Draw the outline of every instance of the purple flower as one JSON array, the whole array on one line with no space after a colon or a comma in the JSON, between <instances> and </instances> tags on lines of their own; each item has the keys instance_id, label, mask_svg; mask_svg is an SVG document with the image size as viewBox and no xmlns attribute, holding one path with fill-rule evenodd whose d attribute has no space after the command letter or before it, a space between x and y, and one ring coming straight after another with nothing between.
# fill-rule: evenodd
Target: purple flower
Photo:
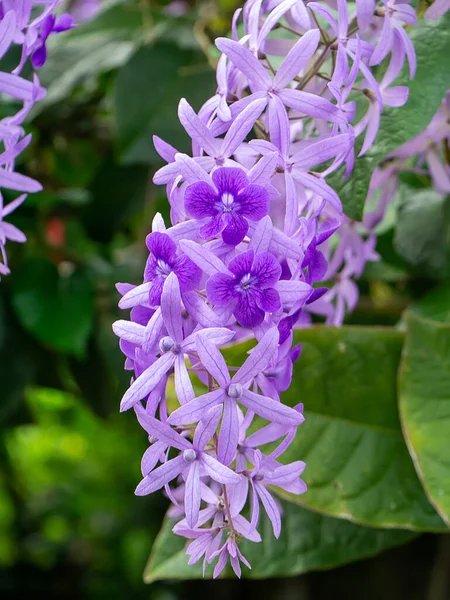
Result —
<instances>
[{"instance_id":1,"label":"purple flower","mask_svg":"<svg viewBox=\"0 0 450 600\"><path fill-rule=\"evenodd\" d=\"M375 213L368 213L358 225L343 215L341 201L327 179L343 165L348 178L355 164L355 138L365 133L361 155L372 147L384 106L400 107L407 99L407 87L394 85L407 57L413 73L415 56L403 24L415 21L413 8L393 0L383 0L384 7L375 5L375 0L356 0L356 18L362 39L346 0L309 2L305 0L249 1L233 15L232 39L218 39L216 45L222 52L217 69L217 92L197 112L182 98L177 117L193 143L190 157L155 137L155 147L167 164L155 173L153 182L166 186L172 226L167 229L161 215L155 217L148 242L150 251L143 284L129 288L122 286L121 308L132 308L131 322L119 321L113 326L136 378L122 400L122 409L133 406L150 442L141 464L144 480L137 489L144 494L163 486L174 505L169 514L180 520L172 531L191 540L187 548L190 565L202 559L204 567L218 557L213 576L217 577L229 561L237 576L241 575L241 562L248 564L238 549L239 538L260 541L256 528L262 504L278 537L281 531L281 512L271 486L299 495L307 489L300 477L305 465L302 461L282 465L281 457L292 443L303 419L303 405L284 406L279 395L291 385L293 366L302 349L293 345L293 328L311 324L311 313L324 315L329 323L339 324L359 299L355 280L369 261L376 259L374 227L399 184L398 170L414 154L420 153L407 167L424 174L427 167L442 191L450 189L450 172L442 161L442 142L448 138L447 104L425 133L392 155L392 166L377 169L369 193L384 185ZM228 366L218 347L232 339L236 341L254 339L258 341L242 365ZM213 460L241 477L226 484L202 463ZM166 401L166 388L173 374L178 408ZM198 378L208 391L196 398L191 376ZM366 115L355 109L362 93L370 103ZM371 65L387 62L387 68L373 76ZM289 36L281 26L275 37L271 35L281 22L289 27ZM249 502L251 523L241 514ZM238 36L238 21L243 16L243 37ZM270 444L272 451L265 457L260 449ZM336 245L328 238L339 229ZM176 478L179 484L173 491L168 483ZM169 460L173 447L182 454ZM330 289L318 286L329 279ZM261 427L256 415L268 422ZM440 0L436 12L444 10Z\"/></svg>"},{"instance_id":2,"label":"purple flower","mask_svg":"<svg viewBox=\"0 0 450 600\"><path fill-rule=\"evenodd\" d=\"M277 539L281 531L281 516L277 501L276 501L265 485L276 486L286 491L296 494L303 494L306 490L306 484L299 478L305 467L304 461L296 461L287 465L280 465L273 469L271 462L271 457L264 457L260 451L256 450L254 454L255 465L254 469L246 474L248 478L253 491L252 498L252 509L251 520L252 528L256 528L259 518L259 502L261 502L272 524L274 534Z\"/></svg>"},{"instance_id":3,"label":"purple flower","mask_svg":"<svg viewBox=\"0 0 450 600\"><path fill-rule=\"evenodd\" d=\"M146 427L156 439L168 445L181 451L180 455L164 463L146 476L136 488L136 495L147 495L161 488L180 475L184 476L186 483L184 500L187 524L192 528L196 526L199 516L201 500L200 485L200 479L202 475L207 475L214 481L224 484L235 484L240 482L240 476L232 471L204 450L215 432L221 416L221 407L216 407L204 414L195 431L193 443L183 437L169 426L150 416L141 415L141 419L146 422Z\"/></svg>"},{"instance_id":4,"label":"purple flower","mask_svg":"<svg viewBox=\"0 0 450 600\"><path fill-rule=\"evenodd\" d=\"M225 567L228 560L229 559L234 572L237 577L241 578L241 570L240 561L247 566L247 568L251 569L250 565L239 549L233 536L231 535L226 542L212 557L213 558L218 555L219 559L214 570L213 575L214 579L218 577Z\"/></svg>"},{"instance_id":5,"label":"purple flower","mask_svg":"<svg viewBox=\"0 0 450 600\"><path fill-rule=\"evenodd\" d=\"M161 378L174 368L175 372L175 386L180 402L185 403L192 399L194 395L193 390L186 367L184 355L194 350L196 342L196 332L184 338L181 309L182 310L179 282L173 273L168 276L162 295L161 311L155 313L149 323L154 319L153 326L157 319L161 317L168 334L160 339L159 347L160 357L141 373L124 395L121 405L121 411L127 410L144 398L157 386ZM113 329L121 338L133 342L140 341L144 346L146 329L135 322L119 321L114 324ZM235 333L226 328L211 328L203 330L203 335L214 343L221 344L229 342Z\"/></svg>"},{"instance_id":6,"label":"purple flower","mask_svg":"<svg viewBox=\"0 0 450 600\"><path fill-rule=\"evenodd\" d=\"M203 219L208 218L208 222L200 228L200 233L206 239L217 237L221 232L223 241L228 244L235 246L243 240L248 231L248 220L258 221L268 214L269 208L269 195L265 188L249 182L248 178L242 169L230 167L222 167L213 172L212 178L215 188L203 181L192 184L186 189L185 198L185 207L188 213L195 219Z\"/></svg>"},{"instance_id":7,"label":"purple flower","mask_svg":"<svg viewBox=\"0 0 450 600\"><path fill-rule=\"evenodd\" d=\"M238 109L242 110L251 102L258 99L265 99L268 104L272 106L274 125L279 118L280 113L285 112L283 105L308 116L333 122L342 123L346 122L345 114L329 101L317 95L289 87L292 81L306 65L315 53L320 39L320 31L316 29L305 33L289 52L273 80L260 61L250 50L240 43L224 38L216 39L216 45L248 80L251 84L252 94L246 97L234 105L235 113Z\"/></svg>"},{"instance_id":8,"label":"purple flower","mask_svg":"<svg viewBox=\"0 0 450 600\"><path fill-rule=\"evenodd\" d=\"M201 276L201 271L185 254L176 255L177 250L176 245L167 234L155 232L148 235L146 240L147 246L151 254L148 259L144 274L144 281L151 282L149 293L149 301L152 306L156 306L160 304L161 300L161 296L164 284L169 274L173 272L177 277L182 292L192 290L199 284Z\"/></svg>"},{"instance_id":9,"label":"purple flower","mask_svg":"<svg viewBox=\"0 0 450 600\"><path fill-rule=\"evenodd\" d=\"M234 305L234 313L238 323L244 327L256 327L263 322L265 313L273 313L281 308L280 296L274 287L281 275L281 266L272 254L268 252L254 253L252 249L241 254L232 260L228 266L232 274L217 273L209 279L206 286L208 298L215 306Z\"/></svg>"},{"instance_id":10,"label":"purple flower","mask_svg":"<svg viewBox=\"0 0 450 600\"><path fill-rule=\"evenodd\" d=\"M169 423L179 425L198 422L205 411L220 404L224 405L224 413L219 437L218 450L218 458L225 464L230 464L235 456L239 438L239 422L238 403L267 420L292 426L300 425L304 418L297 411L270 398L253 393L247 387L259 373L265 369L278 345L278 333L275 327L266 333L239 370L231 379L223 357L214 345L202 334L197 335L197 350L203 365L218 383L219 388L192 400L172 413L169 418Z\"/></svg>"},{"instance_id":11,"label":"purple flower","mask_svg":"<svg viewBox=\"0 0 450 600\"><path fill-rule=\"evenodd\" d=\"M76 26L71 15L67 14L63 14L58 18L54 15L50 14L45 19L41 27L38 39L34 47L33 53L31 55L31 61L32 65L35 69L39 69L45 64L47 57L46 42L50 34L64 32Z\"/></svg>"},{"instance_id":12,"label":"purple flower","mask_svg":"<svg viewBox=\"0 0 450 600\"><path fill-rule=\"evenodd\" d=\"M9 274L5 249L5 244L7 240L10 240L22 243L26 241L26 236L17 228L13 225L4 221L3 217L7 216L11 213L26 199L26 194L22 195L7 205L3 207L3 197L0 192L0 252L3 259L3 264L0 262L0 275L5 275Z\"/></svg>"}]
</instances>

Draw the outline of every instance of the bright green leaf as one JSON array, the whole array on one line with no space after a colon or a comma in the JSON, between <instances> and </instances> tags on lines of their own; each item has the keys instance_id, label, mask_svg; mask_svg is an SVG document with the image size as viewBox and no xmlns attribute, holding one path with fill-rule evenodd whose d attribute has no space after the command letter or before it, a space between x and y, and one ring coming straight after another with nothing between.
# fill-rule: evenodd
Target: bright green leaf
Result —
<instances>
[{"instance_id":1,"label":"bright green leaf","mask_svg":"<svg viewBox=\"0 0 450 600\"><path fill-rule=\"evenodd\" d=\"M282 394L282 400L292 406L300 402L304 402L306 422L301 426L294 442L283 458L287 461L303 460L308 464L303 477L308 485L308 492L300 496L289 496L289 499L319 512L376 527L397 527L418 530L443 530L444 526L426 497L415 471L401 432L397 410L396 379L403 339L402 334L396 330L356 327L345 327L338 329L318 327L296 333L296 342L302 342L303 352L295 366L293 381L289 390Z\"/></svg>"},{"instance_id":2,"label":"bright green leaf","mask_svg":"<svg viewBox=\"0 0 450 600\"><path fill-rule=\"evenodd\" d=\"M264 516L258 529L262 537L262 542L258 544L242 540L239 548L252 566L251 571L243 566L243 577L255 579L293 576L311 571L328 569L377 554L390 547L401 544L413 538L414 534L408 531L367 528L342 520L328 517L312 512L290 503L284 503L283 526L281 535L278 540L274 538L270 523ZM148 583L163 579L197 579L202 577L201 562L192 566L188 566L185 551L186 540L172 533L174 522L166 518L154 545L144 573L144 580ZM211 578L212 568L208 566L205 577ZM224 574L233 576L228 569Z\"/></svg>"},{"instance_id":3,"label":"bright green leaf","mask_svg":"<svg viewBox=\"0 0 450 600\"><path fill-rule=\"evenodd\" d=\"M449 451L450 437L450 326L424 319L410 313L406 317L407 329L403 361L399 379L399 400L401 417L406 439L418 473L430 500L450 528L450 455Z\"/></svg>"}]
</instances>

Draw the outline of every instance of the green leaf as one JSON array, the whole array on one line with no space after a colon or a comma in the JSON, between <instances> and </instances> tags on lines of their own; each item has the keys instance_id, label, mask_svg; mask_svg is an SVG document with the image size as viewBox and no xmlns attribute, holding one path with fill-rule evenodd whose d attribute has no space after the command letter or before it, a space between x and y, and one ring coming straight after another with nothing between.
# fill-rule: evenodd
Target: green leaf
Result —
<instances>
[{"instance_id":1,"label":"green leaf","mask_svg":"<svg viewBox=\"0 0 450 600\"><path fill-rule=\"evenodd\" d=\"M450 13L436 21L422 19L409 33L417 54L417 70L414 80L409 81L409 73L405 67L401 77L394 84L409 86L409 99L404 107L396 108L385 107L380 121L380 125L376 141L368 153L355 161L355 167L352 175L347 181L343 181L343 170L339 170L330 182L339 194L343 205L345 214L358 222L362 219L364 205L371 177L374 170L394 149L413 138L425 129L438 109L450 85L450 72L446 67L443 57L450 55Z\"/></svg>"},{"instance_id":2,"label":"green leaf","mask_svg":"<svg viewBox=\"0 0 450 600\"><path fill-rule=\"evenodd\" d=\"M303 345L302 355L294 367L293 381L288 391L282 394L282 401L292 406L304 401L306 422L302 424L293 444L283 457L285 461L304 460L307 465L304 476L309 490L301 496L286 495L290 500L322 513L376 527L397 527L418 530L445 530L444 525L428 501L417 476L402 435L397 409L396 380L403 339L403 335L396 330L358 327L329 328L317 327L296 333L295 341Z\"/></svg>"},{"instance_id":3,"label":"green leaf","mask_svg":"<svg viewBox=\"0 0 450 600\"><path fill-rule=\"evenodd\" d=\"M84 353L86 342L92 326L93 316L93 300L91 286L82 273L76 272L72 274L60 275L56 267L50 262L40 259L29 259L21 268L16 271L12 284L12 305L22 326L31 333L41 342L57 350L80 356Z\"/></svg>"},{"instance_id":4,"label":"green leaf","mask_svg":"<svg viewBox=\"0 0 450 600\"><path fill-rule=\"evenodd\" d=\"M399 380L399 399L400 411L404 433L418 474L422 481L428 497L445 522L450 528L450 456L449 452L450 432L450 326L424 319L410 313L406 318L407 330L402 365Z\"/></svg>"},{"instance_id":5,"label":"green leaf","mask_svg":"<svg viewBox=\"0 0 450 600\"><path fill-rule=\"evenodd\" d=\"M413 80L409 81L409 70L405 68L400 78L395 81L395 85L405 85L409 87L409 96L406 105L400 108L385 108L381 119L379 132L376 143L370 154L378 154L384 157L402 144L416 136L426 128L437 111L450 85L450 72L443 62L443 57L450 55L450 14L448 13L443 17L436 21L423 19L408 33L414 45L417 57L417 70Z\"/></svg>"},{"instance_id":6,"label":"green leaf","mask_svg":"<svg viewBox=\"0 0 450 600\"><path fill-rule=\"evenodd\" d=\"M258 544L243 540L238 546L251 565L252 569L243 568L243 577L254 579L295 576L313 570L330 569L357 560L375 555L386 549L406 542L413 538L415 534L399 530L383 530L363 527L343 520L327 517L304 509L289 503L283 503L283 526L281 535L278 540L274 538L270 523L266 516L262 519L259 528L263 541ZM188 566L185 551L186 540L172 533L174 522L166 518L155 542L144 573L144 579L147 584L164 579L197 579L202 577L201 562L192 566ZM205 577L211 578L212 568L208 566ZM235 576L227 569L224 576Z\"/></svg>"},{"instance_id":7,"label":"green leaf","mask_svg":"<svg viewBox=\"0 0 450 600\"><path fill-rule=\"evenodd\" d=\"M118 150L123 163L147 163L159 158L153 146L152 135L157 134L173 145L180 151L189 151L189 140L177 118L177 109L180 98L184 97L197 109L213 93L216 86L214 75L205 58L199 51L183 50L171 43L158 43L140 49L120 71L115 82L114 103Z\"/></svg>"},{"instance_id":8,"label":"green leaf","mask_svg":"<svg viewBox=\"0 0 450 600\"><path fill-rule=\"evenodd\" d=\"M411 311L420 316L441 322L450 322L450 284L446 283L431 290L410 307Z\"/></svg>"},{"instance_id":9,"label":"green leaf","mask_svg":"<svg viewBox=\"0 0 450 600\"><path fill-rule=\"evenodd\" d=\"M47 89L47 95L33 111L34 115L53 104L66 98L76 86L90 77L94 77L123 65L135 50L144 41L143 14L138 5L131 3L116 3L101 12L94 18L63 34L49 37L48 43L48 58L39 75L41 82Z\"/></svg>"},{"instance_id":10,"label":"green leaf","mask_svg":"<svg viewBox=\"0 0 450 600\"><path fill-rule=\"evenodd\" d=\"M399 206L394 238L394 245L397 252L413 266L423 271L429 276L436 278L447 277L450 273L450 248L449 244L450 222L450 201L430 189L414 192L409 187L407 194L402 195L402 199Z\"/></svg>"}]
</instances>

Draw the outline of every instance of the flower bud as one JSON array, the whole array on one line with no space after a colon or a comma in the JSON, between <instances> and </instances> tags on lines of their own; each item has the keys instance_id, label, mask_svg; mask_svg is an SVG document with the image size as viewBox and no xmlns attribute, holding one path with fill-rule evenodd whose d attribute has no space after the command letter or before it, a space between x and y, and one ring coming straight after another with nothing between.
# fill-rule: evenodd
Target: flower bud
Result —
<instances>
[{"instance_id":1,"label":"flower bud","mask_svg":"<svg viewBox=\"0 0 450 600\"><path fill-rule=\"evenodd\" d=\"M159 346L161 353L166 353L174 349L175 345L175 343L170 336L164 336L160 341Z\"/></svg>"},{"instance_id":2,"label":"flower bud","mask_svg":"<svg viewBox=\"0 0 450 600\"><path fill-rule=\"evenodd\" d=\"M228 396L234 399L238 399L242 396L243 392L243 390L242 385L238 383L236 384L235 384L231 383L228 389Z\"/></svg>"},{"instance_id":3,"label":"flower bud","mask_svg":"<svg viewBox=\"0 0 450 600\"><path fill-rule=\"evenodd\" d=\"M191 449L187 449L183 451L183 457L186 462L191 463L195 461L197 457L195 450Z\"/></svg>"}]
</instances>

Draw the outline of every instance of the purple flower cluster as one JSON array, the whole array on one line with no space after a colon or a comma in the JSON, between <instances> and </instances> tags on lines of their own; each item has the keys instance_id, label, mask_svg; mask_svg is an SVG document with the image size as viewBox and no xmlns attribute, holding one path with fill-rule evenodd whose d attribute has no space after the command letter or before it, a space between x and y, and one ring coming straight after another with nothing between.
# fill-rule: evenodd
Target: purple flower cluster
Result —
<instances>
[{"instance_id":1,"label":"purple flower cluster","mask_svg":"<svg viewBox=\"0 0 450 600\"><path fill-rule=\"evenodd\" d=\"M267 513L277 538L281 529L281 510L272 487L299 495L307 489L300 477L305 465L300 461L285 465L281 459L304 419L302 403L293 408L282 404L281 393L290 386L293 365L301 353L293 344L293 329L307 323L311 312L326 314L331 322L341 322L345 308L354 306L356 293L349 282L374 254L373 240L363 241L347 226L345 252L331 254L330 237L346 221L339 198L325 178L344 164L349 177L355 160L355 137L365 135L361 155L368 151L375 138L383 106L401 106L407 99L408 89L392 85L406 60L413 76L416 56L403 25L415 22L414 11L407 5L388 1L376 10L373 0L358 0L354 16L345 0L332 3L297 0L249 0L233 19L232 39L218 38L216 45L222 53L217 66L217 93L196 113L185 99L179 103L179 120L192 141L192 156L181 153L158 137L154 147L167 163L154 175L154 183L166 186L171 222L168 228L159 214L146 241L150 254L141 285L118 284L121 309L131 309L131 318L113 324L129 369L135 374L122 400L121 410L134 409L139 422L149 436L150 445L142 460L142 480L135 492L141 496L163 488L174 505L170 513L178 519L173 532L190 540L187 549L190 565L202 559L205 566L217 559L213 576L218 576L228 562L239 577L242 563L250 567L237 546L241 537L259 543L258 523L261 509ZM244 363L237 364L232 344L244 340L251 341L251 349ZM349 272L329 291L319 283L335 275L348 258ZM355 123L357 93L368 102L366 113ZM371 68L388 58L381 83L375 79ZM238 34L238 20L243 19L242 38Z\"/></svg>"},{"instance_id":2,"label":"purple flower cluster","mask_svg":"<svg viewBox=\"0 0 450 600\"><path fill-rule=\"evenodd\" d=\"M18 108L16 113L0 120L0 139L2 146L0 157L0 276L9 274L9 270L5 248L6 241L10 240L20 242L26 241L25 235L14 226L3 220L25 200L28 193L36 192L42 189L38 182L14 171L15 158L28 146L32 135L25 135L22 125L27 115L35 103L44 97L46 91L40 85L36 73L31 81L20 75L29 57L34 70L42 67L46 60L46 42L50 34L64 31L73 27L73 18L65 14L55 18L54 11L61 0L54 0L45 2L30 0L1 0L0 5L0 59L16 44L22 49L19 63L12 72L0 72L0 92L10 99ZM5 207L2 190L22 193Z\"/></svg>"}]
</instances>

